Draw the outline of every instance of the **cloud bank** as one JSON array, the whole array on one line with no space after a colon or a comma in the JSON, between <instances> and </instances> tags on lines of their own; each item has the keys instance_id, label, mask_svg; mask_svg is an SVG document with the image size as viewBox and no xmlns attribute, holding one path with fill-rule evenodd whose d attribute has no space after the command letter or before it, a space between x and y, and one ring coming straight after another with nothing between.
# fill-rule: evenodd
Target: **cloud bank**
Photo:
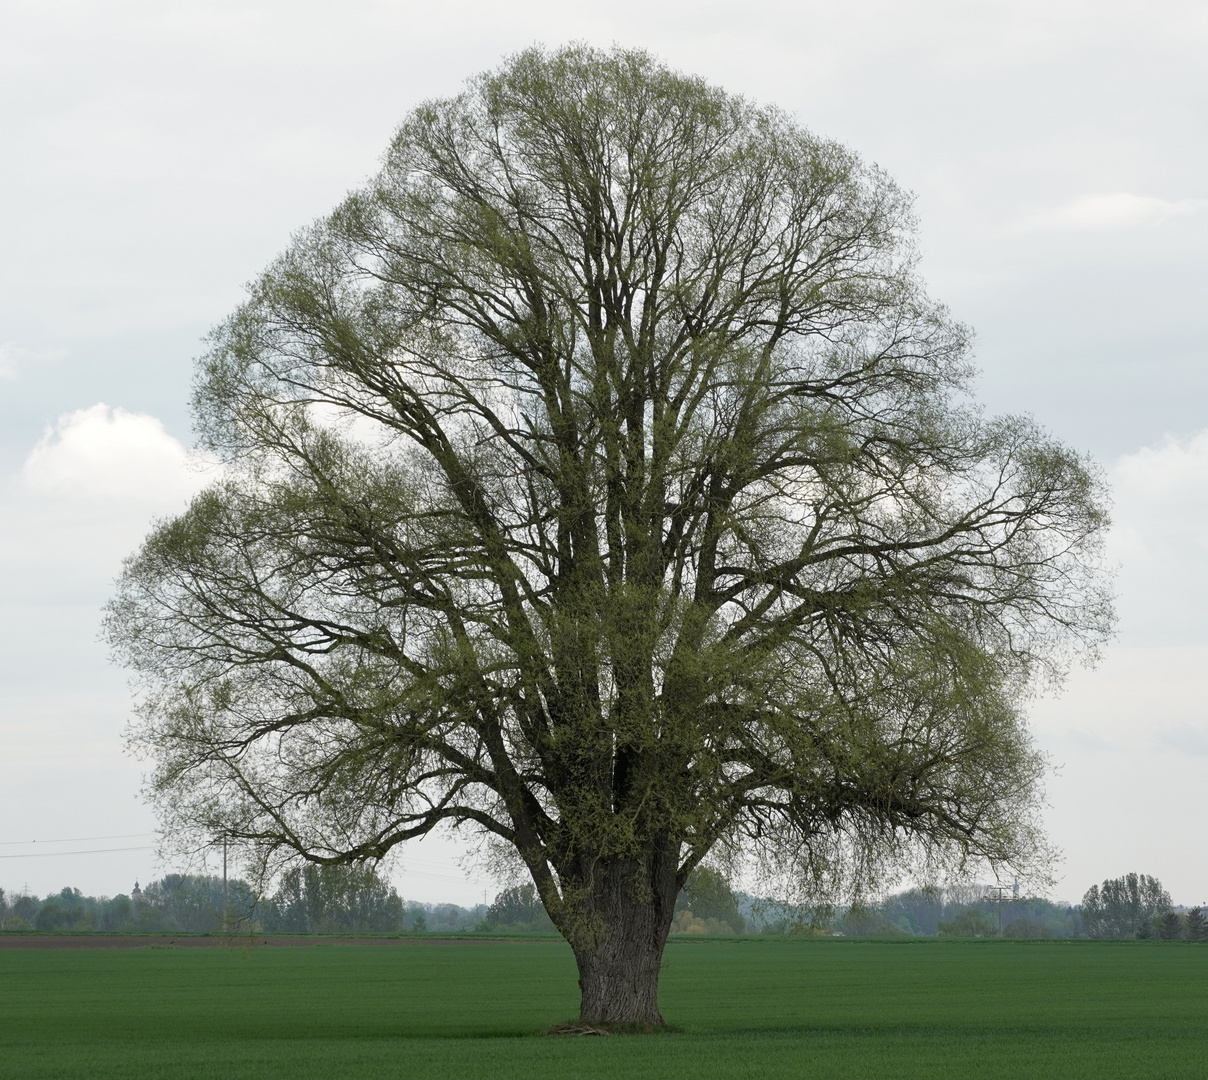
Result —
<instances>
[{"instance_id":1,"label":"cloud bank","mask_svg":"<svg viewBox=\"0 0 1208 1080\"><path fill-rule=\"evenodd\" d=\"M100 403L62 416L53 428L49 428L25 460L21 478L26 491L36 496L74 500L116 500L141 503L171 504L187 499L205 481L186 449L166 431L160 419Z\"/></svg>"},{"instance_id":2,"label":"cloud bank","mask_svg":"<svg viewBox=\"0 0 1208 1080\"><path fill-rule=\"evenodd\" d=\"M1114 552L1125 564L1161 562L1174 587L1177 581L1198 580L1208 576L1208 429L1182 441L1169 435L1159 444L1119 458L1112 472L1117 509L1113 541Z\"/></svg>"}]
</instances>

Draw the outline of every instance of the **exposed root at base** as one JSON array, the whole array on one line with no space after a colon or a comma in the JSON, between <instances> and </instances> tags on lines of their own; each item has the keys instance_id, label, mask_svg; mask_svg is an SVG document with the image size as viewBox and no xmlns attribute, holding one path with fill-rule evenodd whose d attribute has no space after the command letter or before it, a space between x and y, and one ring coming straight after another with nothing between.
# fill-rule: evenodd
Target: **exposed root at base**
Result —
<instances>
[{"instance_id":1,"label":"exposed root at base","mask_svg":"<svg viewBox=\"0 0 1208 1080\"><path fill-rule=\"evenodd\" d=\"M616 1034L650 1034L668 1032L667 1026L662 1024L646 1024L634 1023L597 1025L578 1021L556 1025L546 1033L550 1036L606 1036Z\"/></svg>"}]
</instances>

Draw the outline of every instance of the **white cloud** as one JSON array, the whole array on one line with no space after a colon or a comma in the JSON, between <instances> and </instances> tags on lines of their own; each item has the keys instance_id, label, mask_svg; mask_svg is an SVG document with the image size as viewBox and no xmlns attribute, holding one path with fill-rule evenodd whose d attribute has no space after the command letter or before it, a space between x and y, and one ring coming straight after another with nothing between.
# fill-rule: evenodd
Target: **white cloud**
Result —
<instances>
[{"instance_id":1,"label":"white cloud","mask_svg":"<svg viewBox=\"0 0 1208 1080\"><path fill-rule=\"evenodd\" d=\"M156 417L99 404L61 416L45 433L8 484L0 477L0 562L6 586L0 598L0 667L26 647L35 650L22 663L0 672L0 687L6 679L32 677L54 661L53 647L38 641L54 637L32 630L40 612L51 611L52 621L67 611L94 610L107 596L123 558L135 551L157 518L185 511L189 498L215 477L216 469L199 467L198 459L173 438ZM86 625L86 639L91 640L93 626Z\"/></svg>"},{"instance_id":2,"label":"white cloud","mask_svg":"<svg viewBox=\"0 0 1208 1080\"><path fill-rule=\"evenodd\" d=\"M1208 205L1208 200L1189 198L1174 201L1124 192L1083 194L1060 206L1026 215L1017 221L1014 231L1023 232L1056 231L1119 231L1159 225L1175 217L1195 213Z\"/></svg>"},{"instance_id":3,"label":"white cloud","mask_svg":"<svg viewBox=\"0 0 1208 1080\"><path fill-rule=\"evenodd\" d=\"M1119 459L1112 472L1116 503L1116 526L1115 547L1121 559L1146 559L1175 547L1184 549L1185 563L1194 558L1195 550L1208 547L1208 429L1186 440L1169 436L1156 447L1144 447ZM1176 573L1194 575L1202 569L1197 564L1170 567Z\"/></svg>"},{"instance_id":4,"label":"white cloud","mask_svg":"<svg viewBox=\"0 0 1208 1080\"><path fill-rule=\"evenodd\" d=\"M25 461L22 476L27 491L44 496L163 503L180 502L199 488L205 479L192 467L188 451L166 431L159 418L98 404L61 416L54 428L49 428Z\"/></svg>"},{"instance_id":5,"label":"white cloud","mask_svg":"<svg viewBox=\"0 0 1208 1080\"><path fill-rule=\"evenodd\" d=\"M1204 430L1184 441L1168 435L1157 447L1143 447L1134 453L1120 458L1115 470L1118 485L1130 498L1151 501L1166 501L1172 498L1208 498L1208 430Z\"/></svg>"}]
</instances>

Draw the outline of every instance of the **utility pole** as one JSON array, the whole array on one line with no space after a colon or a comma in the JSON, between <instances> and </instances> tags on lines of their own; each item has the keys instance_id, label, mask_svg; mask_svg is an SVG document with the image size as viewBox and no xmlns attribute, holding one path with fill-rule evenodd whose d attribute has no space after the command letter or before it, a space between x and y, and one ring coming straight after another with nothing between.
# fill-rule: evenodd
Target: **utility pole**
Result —
<instances>
[{"instance_id":1,"label":"utility pole","mask_svg":"<svg viewBox=\"0 0 1208 1080\"><path fill-rule=\"evenodd\" d=\"M227 855L228 841L226 836L224 835L222 843L223 853L222 899L222 923L223 931L226 931L228 924L228 896L227 873Z\"/></svg>"},{"instance_id":2,"label":"utility pole","mask_svg":"<svg viewBox=\"0 0 1208 1080\"><path fill-rule=\"evenodd\" d=\"M1002 905L1006 897L1006 886L997 885L992 888L988 899L996 902L998 915L998 936L1002 938ZM1018 886L1016 883L1016 895Z\"/></svg>"}]
</instances>

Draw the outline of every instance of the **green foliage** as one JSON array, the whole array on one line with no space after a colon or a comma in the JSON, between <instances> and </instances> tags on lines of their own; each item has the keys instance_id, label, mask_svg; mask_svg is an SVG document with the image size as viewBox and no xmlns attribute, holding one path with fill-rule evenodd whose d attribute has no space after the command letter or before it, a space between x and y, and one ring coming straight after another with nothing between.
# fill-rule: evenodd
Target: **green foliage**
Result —
<instances>
[{"instance_id":1,"label":"green foliage","mask_svg":"<svg viewBox=\"0 0 1208 1080\"><path fill-rule=\"evenodd\" d=\"M486 904L468 908L449 903L412 905L411 910L416 913L415 918L422 919L426 930L433 933L450 932L459 933L473 931L480 926L488 909Z\"/></svg>"},{"instance_id":2,"label":"green foliage","mask_svg":"<svg viewBox=\"0 0 1208 1080\"><path fill-rule=\"evenodd\" d=\"M846 936L895 937L912 932L898 922L889 920L886 916L881 906L854 906L840 914L833 922L833 932Z\"/></svg>"},{"instance_id":3,"label":"green foliage","mask_svg":"<svg viewBox=\"0 0 1208 1080\"><path fill-rule=\"evenodd\" d=\"M1040 767L1016 708L1018 692L1060 639L1097 640L1110 616L1092 568L1106 518L1096 475L1024 418L985 420L962 398L970 372L966 332L926 296L913 271L909 199L879 171L787 119L666 69L641 52L525 51L451 100L427 103L402 124L381 174L274 262L201 360L196 406L206 444L229 458L227 477L154 533L128 566L107 622L111 642L149 690L137 740L158 762L153 784L172 823L334 858L368 856L452 819L521 845L549 905L600 860L651 859L656 836L685 875L722 835L793 851L823 873L870 869L911 841L959 856L1024 857L1037 851L1028 813Z\"/></svg>"},{"instance_id":4,"label":"green foliage","mask_svg":"<svg viewBox=\"0 0 1208 1080\"><path fill-rule=\"evenodd\" d=\"M1189 940L1203 940L1208 937L1208 921L1201 907L1197 906L1189 910L1186 917L1186 935Z\"/></svg>"},{"instance_id":5,"label":"green foliage","mask_svg":"<svg viewBox=\"0 0 1208 1080\"><path fill-rule=\"evenodd\" d=\"M12 898L10 906L10 917L32 924L40 907L40 902L36 897L26 894L21 894Z\"/></svg>"},{"instance_id":6,"label":"green foliage","mask_svg":"<svg viewBox=\"0 0 1208 1080\"><path fill-rule=\"evenodd\" d=\"M306 915L317 907L316 927L344 930L399 930L403 905L396 895L373 873L338 867L325 875L313 876L315 888L311 894L297 875L285 877L296 886L291 898L303 898L301 917L281 892L258 906L257 898L246 881L234 877L227 882L226 921L224 925L222 878L210 875L169 874L148 884L139 896L91 897L70 886L44 898L23 895L6 900L0 893L0 930L35 929L46 932L83 931L150 933L179 931L205 933L259 929L274 931L305 932L309 927Z\"/></svg>"},{"instance_id":7,"label":"green foliage","mask_svg":"<svg viewBox=\"0 0 1208 1080\"><path fill-rule=\"evenodd\" d=\"M671 941L663 983L664 1010L680 1032L654 1038L550 1039L542 1033L575 1011L571 951L557 941L389 948L341 947L284 949L0 950L0 1079L31 1080L87 1076L91 1080L186 1080L207 1075L239 1080L311 1080L354 1075L362 1080L464 1078L586 1077L649 1080L708 1077L856 1080L1076 1077L1086 1080L1199 1080L1208 1056L1208 954L1200 948L1152 948L1136 942L1027 943L941 939L904 944L800 938L770 941Z\"/></svg>"},{"instance_id":8,"label":"green foliage","mask_svg":"<svg viewBox=\"0 0 1208 1080\"><path fill-rule=\"evenodd\" d=\"M164 926L194 932L210 932L224 929L222 877L211 875L194 875L173 873L149 884L143 893L140 916L145 921L156 917L150 912L157 912ZM257 898L245 880L236 878L228 880L226 901L227 921L226 929L249 928L255 923Z\"/></svg>"},{"instance_id":9,"label":"green foliage","mask_svg":"<svg viewBox=\"0 0 1208 1080\"><path fill-rule=\"evenodd\" d=\"M384 881L371 866L323 865L291 868L283 874L277 892L261 907L260 920L266 931L295 933L398 932L404 928L404 906L393 887Z\"/></svg>"},{"instance_id":10,"label":"green foliage","mask_svg":"<svg viewBox=\"0 0 1208 1080\"><path fill-rule=\"evenodd\" d=\"M1184 937L1184 930L1183 921L1176 912L1170 911L1163 915L1158 926L1158 936L1164 940L1176 940Z\"/></svg>"},{"instance_id":11,"label":"green foliage","mask_svg":"<svg viewBox=\"0 0 1208 1080\"><path fill-rule=\"evenodd\" d=\"M975 907L969 907L957 913L953 920L938 923L938 935L952 937L991 937L998 935L998 927L994 919L985 912Z\"/></svg>"},{"instance_id":12,"label":"green foliage","mask_svg":"<svg viewBox=\"0 0 1208 1080\"><path fill-rule=\"evenodd\" d=\"M1171 898L1157 879L1143 874L1130 873L1122 877L1104 881L1102 886L1092 886L1084 896L1081 906L1081 913L1088 936L1095 938L1122 938L1151 935L1155 929L1150 925L1155 918L1162 918L1171 908Z\"/></svg>"},{"instance_id":13,"label":"green foliage","mask_svg":"<svg viewBox=\"0 0 1208 1080\"><path fill-rule=\"evenodd\" d=\"M1003 937L1016 938L1069 938L1081 934L1081 925L1075 909L1039 898L1023 897L999 902L990 898L990 891L982 886L914 889L889 896L881 903L841 914L832 927L845 935L892 936L899 934L915 936L937 936L945 926L950 936L960 927L977 931L971 936L990 936L985 928L992 925L996 935L1001 913ZM980 912L977 918L964 914L970 911Z\"/></svg>"},{"instance_id":14,"label":"green foliage","mask_svg":"<svg viewBox=\"0 0 1208 1080\"><path fill-rule=\"evenodd\" d=\"M43 898L26 894L5 899L0 890L0 930L56 932L119 931L134 932L187 929L159 907L145 902L134 903L129 896L103 897L85 896L78 888L67 887Z\"/></svg>"},{"instance_id":15,"label":"green foliage","mask_svg":"<svg viewBox=\"0 0 1208 1080\"><path fill-rule=\"evenodd\" d=\"M740 912L738 899L724 874L714 867L702 866L696 868L689 876L676 901L676 919L673 923L673 932L739 934L746 930L746 921Z\"/></svg>"},{"instance_id":16,"label":"green foliage","mask_svg":"<svg viewBox=\"0 0 1208 1080\"><path fill-rule=\"evenodd\" d=\"M155 762L150 785L170 833L232 837L264 868L298 856L323 864L381 859L393 846L446 825L467 826L516 851L553 921L578 950L584 979L609 989L653 978L679 889L718 843L776 870L797 893L861 895L894 865L1045 862L1035 806L1044 762L1032 745L1020 706L1037 676L1060 676L1069 650L1095 645L1111 628L1110 597L1098 569L1107 515L1099 473L1025 417L986 418L970 397L969 336L917 279L911 200L881 171L787 117L670 70L643 52L573 47L521 52L450 99L426 102L404 120L375 179L293 242L250 289L250 299L214 331L198 369L195 409L204 445L225 460L224 477L153 533L126 566L106 622L109 639L144 691L132 742ZM651 983L639 1017L658 1017Z\"/></svg>"},{"instance_id":17,"label":"green foliage","mask_svg":"<svg viewBox=\"0 0 1208 1080\"><path fill-rule=\"evenodd\" d=\"M533 885L525 884L505 889L497 895L488 910L482 924L482 928L492 930L517 930L529 932L539 932L554 931L554 927L539 898Z\"/></svg>"}]
</instances>

